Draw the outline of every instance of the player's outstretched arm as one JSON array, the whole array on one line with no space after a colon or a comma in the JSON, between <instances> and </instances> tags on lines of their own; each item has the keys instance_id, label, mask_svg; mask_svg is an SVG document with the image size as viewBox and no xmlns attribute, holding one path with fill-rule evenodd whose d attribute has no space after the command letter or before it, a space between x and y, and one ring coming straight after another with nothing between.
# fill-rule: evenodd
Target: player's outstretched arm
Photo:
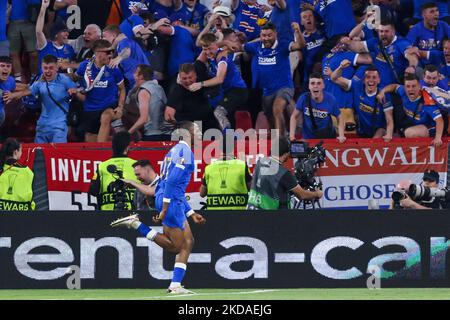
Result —
<instances>
[{"instance_id":1,"label":"player's outstretched arm","mask_svg":"<svg viewBox=\"0 0 450 320\"><path fill-rule=\"evenodd\" d=\"M183 203L184 207L184 211L187 218L192 217L192 220L197 224L204 224L206 221L206 219L201 215L195 212L191 207L187 201L185 197Z\"/></svg>"}]
</instances>

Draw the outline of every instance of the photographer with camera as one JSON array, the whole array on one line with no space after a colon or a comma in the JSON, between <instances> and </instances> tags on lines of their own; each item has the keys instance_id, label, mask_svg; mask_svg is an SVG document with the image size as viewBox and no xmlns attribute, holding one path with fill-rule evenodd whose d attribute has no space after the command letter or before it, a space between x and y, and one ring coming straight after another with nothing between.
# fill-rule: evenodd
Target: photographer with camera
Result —
<instances>
[{"instance_id":1,"label":"photographer with camera","mask_svg":"<svg viewBox=\"0 0 450 320\"><path fill-rule=\"evenodd\" d=\"M422 178L423 183L419 185L413 184L409 181L406 183L400 183L397 188L397 190L393 192L390 209L443 209L450 208L450 190L443 188L439 188L439 173L433 170L426 170Z\"/></svg>"},{"instance_id":2,"label":"photographer with camera","mask_svg":"<svg viewBox=\"0 0 450 320\"><path fill-rule=\"evenodd\" d=\"M290 149L288 140L280 136L277 140L273 140L271 146L271 155L268 157L264 157L259 160L254 170L251 188L248 201L247 210L265 210L288 209L290 200L290 193L303 200L313 200L321 198L324 193L320 190L311 191L303 189L298 183L296 178L288 169L283 166L290 156Z\"/></svg>"},{"instance_id":3,"label":"photographer with camera","mask_svg":"<svg viewBox=\"0 0 450 320\"><path fill-rule=\"evenodd\" d=\"M126 185L123 179L138 181L132 165L137 161L128 157L129 147L131 141L131 137L127 130L114 135L112 141L113 157L101 163L98 167L97 171L92 178L89 190L89 194L96 196L98 200L98 206L100 210L130 210L135 209L133 202L135 189Z\"/></svg>"}]
</instances>

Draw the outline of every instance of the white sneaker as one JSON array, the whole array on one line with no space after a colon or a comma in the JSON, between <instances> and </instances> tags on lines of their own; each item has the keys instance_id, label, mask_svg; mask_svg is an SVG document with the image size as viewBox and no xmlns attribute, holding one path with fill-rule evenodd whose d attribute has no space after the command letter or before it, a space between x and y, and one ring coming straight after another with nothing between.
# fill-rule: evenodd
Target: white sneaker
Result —
<instances>
[{"instance_id":1,"label":"white sneaker","mask_svg":"<svg viewBox=\"0 0 450 320\"><path fill-rule=\"evenodd\" d=\"M191 291L186 289L182 286L178 286L176 287L170 288L170 286L167 290L167 293L170 294L174 295L181 294L195 294L195 293Z\"/></svg>"},{"instance_id":2,"label":"white sneaker","mask_svg":"<svg viewBox=\"0 0 450 320\"><path fill-rule=\"evenodd\" d=\"M133 223L136 222L140 222L138 213L127 217L121 218L114 221L110 224L112 228L113 227L119 227L123 226L129 228L131 228Z\"/></svg>"}]
</instances>

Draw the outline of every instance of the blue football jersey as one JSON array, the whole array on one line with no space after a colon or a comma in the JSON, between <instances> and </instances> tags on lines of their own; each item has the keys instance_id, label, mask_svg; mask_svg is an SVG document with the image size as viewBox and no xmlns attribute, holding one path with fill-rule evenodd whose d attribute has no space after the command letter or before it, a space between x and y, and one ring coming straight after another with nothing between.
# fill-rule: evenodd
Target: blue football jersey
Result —
<instances>
[{"instance_id":1,"label":"blue football jersey","mask_svg":"<svg viewBox=\"0 0 450 320\"><path fill-rule=\"evenodd\" d=\"M423 97L415 101L411 101L407 95L404 86L399 86L396 91L400 96L402 100L403 104L403 108L407 117L413 121L414 125L418 125L422 124L430 128L435 127L435 120L440 117L442 117L441 113L439 109L436 105L425 105Z\"/></svg>"},{"instance_id":2,"label":"blue football jersey","mask_svg":"<svg viewBox=\"0 0 450 320\"><path fill-rule=\"evenodd\" d=\"M363 81L357 80L352 80L351 85L351 90L353 94L353 107L358 120L358 128L357 130L359 135L370 137L373 136L378 128L386 128L386 123L385 112L393 109L392 103L389 101L383 104L377 102L376 96L379 91L376 92L372 95L367 95Z\"/></svg>"},{"instance_id":3,"label":"blue football jersey","mask_svg":"<svg viewBox=\"0 0 450 320\"><path fill-rule=\"evenodd\" d=\"M156 192L157 197L163 194L163 202L181 201L187 203L185 196L186 189L190 181L191 176L195 169L194 155L189 145L185 141L180 141L178 144L171 148L165 157L162 164L160 174L160 182L157 187Z\"/></svg>"},{"instance_id":4,"label":"blue football jersey","mask_svg":"<svg viewBox=\"0 0 450 320\"><path fill-rule=\"evenodd\" d=\"M290 43L283 41L276 41L271 48L265 48L260 40L255 42L247 43L244 47L245 51L252 55L253 55L252 66L252 76L258 78L259 87L263 89L263 96L269 96L274 94L279 90L283 88L293 88L294 86L291 74L289 57L290 51Z\"/></svg>"},{"instance_id":5,"label":"blue football jersey","mask_svg":"<svg viewBox=\"0 0 450 320\"><path fill-rule=\"evenodd\" d=\"M223 83L222 84L222 89L225 93L234 88L246 88L246 85L236 65L233 60L233 53L226 56L221 57L219 61L217 59L217 55L223 50L219 49L215 58L209 60L209 65L208 72L210 77L215 77L217 74L217 70L220 63L225 63L227 67L226 75Z\"/></svg>"}]
</instances>

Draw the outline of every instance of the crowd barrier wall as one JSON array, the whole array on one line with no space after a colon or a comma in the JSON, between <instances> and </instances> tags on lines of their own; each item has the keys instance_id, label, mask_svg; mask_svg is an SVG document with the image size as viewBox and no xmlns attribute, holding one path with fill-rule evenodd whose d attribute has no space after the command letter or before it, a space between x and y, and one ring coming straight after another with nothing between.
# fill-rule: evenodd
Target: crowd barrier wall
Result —
<instances>
[{"instance_id":1,"label":"crowd barrier wall","mask_svg":"<svg viewBox=\"0 0 450 320\"><path fill-rule=\"evenodd\" d=\"M342 145L333 140L325 140L324 145L326 149L326 161L316 174L323 183L324 196L320 203L324 209L367 209L369 200L373 200L382 208L387 208L396 185L403 180L410 180L420 184L423 172L427 169L432 169L440 173L440 187L447 185L449 166L448 162L449 154L448 141L440 148L432 147L430 139L395 139L388 144L381 139L350 139ZM69 143L71 144L24 145L22 162L30 166L35 172L34 190L37 210L96 210L96 198L88 195L89 182L99 163L111 157L111 143ZM206 141L202 149L195 154L197 168L187 189L187 198L194 209L200 209L205 199L200 197L199 193L205 165L215 154L210 155L211 147ZM173 144L172 142L142 142L133 144L129 156L135 159L149 159L158 172L164 156ZM259 157L269 154L270 148L267 139L248 142L238 141L237 156L246 160L251 171ZM309 145L314 146L318 141L311 140ZM293 165L291 160L286 166L292 169Z\"/></svg>"}]
</instances>

